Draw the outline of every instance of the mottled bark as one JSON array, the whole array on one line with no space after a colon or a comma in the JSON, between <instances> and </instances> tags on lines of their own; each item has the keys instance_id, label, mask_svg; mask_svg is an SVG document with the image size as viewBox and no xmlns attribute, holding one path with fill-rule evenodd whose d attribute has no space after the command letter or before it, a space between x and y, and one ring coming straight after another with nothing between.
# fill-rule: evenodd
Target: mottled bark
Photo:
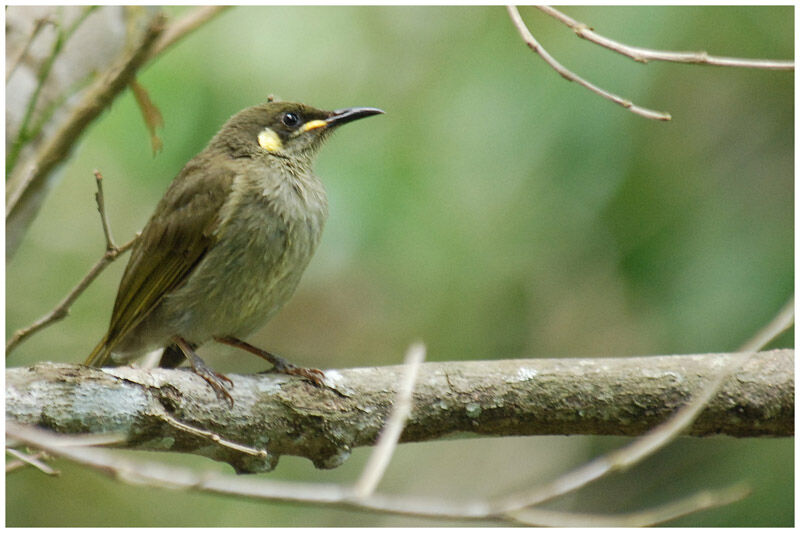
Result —
<instances>
[{"instance_id":1,"label":"mottled bark","mask_svg":"<svg viewBox=\"0 0 800 533\"><path fill-rule=\"evenodd\" d=\"M232 375L234 407L218 399L202 379L186 370L115 368L97 369L76 365L44 363L28 368L11 368L6 371L6 418L37 425L63 433L120 433L120 447L196 453L229 463L239 472L271 471L282 454L308 457L320 469L340 466L354 447L373 444L390 412L402 367L357 368L325 371L331 388L318 388L301 379L272 374ZM426 441L461 432L490 436L576 434L637 436L658 424L705 385L732 360L732 353L595 359L538 359L435 363L422 364L415 387L413 408L400 442ZM792 349L757 353L727 381L687 433L692 436L727 435L739 437L794 435L794 353Z\"/></svg>"}]
</instances>

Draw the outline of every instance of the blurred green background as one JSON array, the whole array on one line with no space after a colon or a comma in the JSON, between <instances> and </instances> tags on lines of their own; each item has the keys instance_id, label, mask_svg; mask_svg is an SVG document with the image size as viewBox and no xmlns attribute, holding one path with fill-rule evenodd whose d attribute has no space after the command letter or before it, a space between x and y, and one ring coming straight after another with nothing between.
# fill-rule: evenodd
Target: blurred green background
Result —
<instances>
[{"instance_id":1,"label":"blurred green background","mask_svg":"<svg viewBox=\"0 0 800 533\"><path fill-rule=\"evenodd\" d=\"M316 167L329 192L331 215L320 247L291 303L252 340L299 363L324 368L394 364L414 339L427 343L429 360L640 355L732 351L773 316L793 292L793 73L669 64L639 64L576 38L570 30L533 8L520 9L534 34L561 62L589 80L640 105L671 112L672 123L647 121L564 80L523 44L502 7L239 7L230 9L164 55L138 78L164 114L163 152L153 158L146 130L129 90L88 132L6 271L6 335L50 310L103 252L103 238L94 203L93 168L104 172L107 207L117 242L124 242L142 227L171 179L231 115L272 95L325 108L380 106L387 114L341 130L322 151ZM314 507L256 502L126 485L58 460L62 476L50 479L29 468L6 477L6 523L10 526L272 526L443 525L449 523ZM752 496L739 503L676 520L671 525L790 526L794 523L793 439L720 439L682 439L642 464L551 505L557 509L608 513L630 511L743 480L753 488ZM460 439L400 446L380 490L454 498L492 495L544 481L628 439L577 437ZM564 11L606 35L639 46L746 57L793 58L794 7L570 7ZM81 362L104 332L125 259L111 266L74 306L69 317L23 344L6 360L9 367L45 360ZM318 471L306 460L284 457L270 478L330 482L355 480L370 450L359 448L341 469ZM257 358L216 345L200 352L213 367L222 372L254 372L265 368ZM229 473L231 469L200 457L145 456ZM771 346L793 347L791 331Z\"/></svg>"}]
</instances>

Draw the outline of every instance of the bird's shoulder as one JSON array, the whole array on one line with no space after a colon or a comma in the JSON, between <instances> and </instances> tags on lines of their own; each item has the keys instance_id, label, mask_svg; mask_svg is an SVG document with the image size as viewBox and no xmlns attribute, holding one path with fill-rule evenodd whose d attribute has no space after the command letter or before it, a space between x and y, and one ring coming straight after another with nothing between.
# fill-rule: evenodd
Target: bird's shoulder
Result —
<instances>
[{"instance_id":1,"label":"bird's shoulder","mask_svg":"<svg viewBox=\"0 0 800 533\"><path fill-rule=\"evenodd\" d=\"M170 185L141 234L131 253L131 257L123 275L112 315L110 337L121 336L147 315L165 295L182 283L213 244L215 229L219 224L219 213L229 194L236 175L235 170L226 164L214 164L199 156L187 163Z\"/></svg>"}]
</instances>

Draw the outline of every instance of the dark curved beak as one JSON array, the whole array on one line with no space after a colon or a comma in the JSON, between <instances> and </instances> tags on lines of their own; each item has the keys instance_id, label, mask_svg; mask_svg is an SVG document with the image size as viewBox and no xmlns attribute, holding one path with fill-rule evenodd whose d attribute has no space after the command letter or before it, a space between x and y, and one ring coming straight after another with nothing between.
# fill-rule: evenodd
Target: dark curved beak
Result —
<instances>
[{"instance_id":1,"label":"dark curved beak","mask_svg":"<svg viewBox=\"0 0 800 533\"><path fill-rule=\"evenodd\" d=\"M384 111L380 109L368 107L354 107L333 111L332 115L325 120L325 122L328 127L337 126L359 119L379 114L384 114Z\"/></svg>"}]
</instances>

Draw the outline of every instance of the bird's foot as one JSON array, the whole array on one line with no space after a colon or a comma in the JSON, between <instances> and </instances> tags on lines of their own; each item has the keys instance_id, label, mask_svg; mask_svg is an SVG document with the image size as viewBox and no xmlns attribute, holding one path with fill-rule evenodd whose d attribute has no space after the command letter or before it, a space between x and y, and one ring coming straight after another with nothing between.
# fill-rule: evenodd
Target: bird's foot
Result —
<instances>
[{"instance_id":1,"label":"bird's foot","mask_svg":"<svg viewBox=\"0 0 800 533\"><path fill-rule=\"evenodd\" d=\"M190 365L193 372L205 380L220 400L226 400L233 408L234 402L232 395L228 392L228 388L233 388L234 385L232 380L223 374L219 373L208 367L205 363L194 351L194 347L182 338L175 338L176 343L184 354Z\"/></svg>"},{"instance_id":2,"label":"bird's foot","mask_svg":"<svg viewBox=\"0 0 800 533\"><path fill-rule=\"evenodd\" d=\"M303 377L310 381L317 386L321 387L325 386L325 376L324 372L318 369L314 368L299 367L291 363L285 359L271 353L273 368L267 372L273 372Z\"/></svg>"},{"instance_id":3,"label":"bird's foot","mask_svg":"<svg viewBox=\"0 0 800 533\"><path fill-rule=\"evenodd\" d=\"M196 361L191 362L192 371L206 381L220 400L226 400L232 408L234 404L233 398L228 389L233 387L233 381L222 373L218 373L209 367L198 357Z\"/></svg>"},{"instance_id":4,"label":"bird's foot","mask_svg":"<svg viewBox=\"0 0 800 533\"><path fill-rule=\"evenodd\" d=\"M215 341L242 349L260 357L270 362L274 367L266 372L274 372L302 377L319 387L325 386L325 375L320 369L299 367L293 364L281 357L273 354L234 337L215 337Z\"/></svg>"}]
</instances>

